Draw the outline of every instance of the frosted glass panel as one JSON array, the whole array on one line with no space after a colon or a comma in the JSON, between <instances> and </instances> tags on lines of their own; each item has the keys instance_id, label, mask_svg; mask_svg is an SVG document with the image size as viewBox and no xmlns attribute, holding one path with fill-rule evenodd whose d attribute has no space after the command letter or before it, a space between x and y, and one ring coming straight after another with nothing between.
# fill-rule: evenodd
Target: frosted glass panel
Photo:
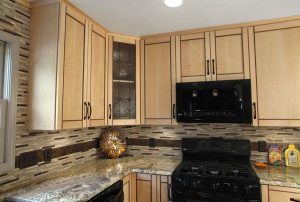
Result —
<instances>
[{"instance_id":1,"label":"frosted glass panel","mask_svg":"<svg viewBox=\"0 0 300 202\"><path fill-rule=\"evenodd\" d=\"M136 119L136 63L135 65L136 57L136 49L135 45L115 42L113 44L113 115L114 119Z\"/></svg>"}]
</instances>

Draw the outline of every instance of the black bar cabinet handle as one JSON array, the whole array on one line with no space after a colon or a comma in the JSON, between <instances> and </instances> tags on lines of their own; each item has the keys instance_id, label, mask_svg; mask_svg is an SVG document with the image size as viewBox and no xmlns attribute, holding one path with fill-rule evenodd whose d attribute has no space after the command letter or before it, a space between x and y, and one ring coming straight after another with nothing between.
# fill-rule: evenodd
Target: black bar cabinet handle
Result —
<instances>
[{"instance_id":1,"label":"black bar cabinet handle","mask_svg":"<svg viewBox=\"0 0 300 202\"><path fill-rule=\"evenodd\" d=\"M254 114L253 118L256 119L256 103L254 101L253 106Z\"/></svg>"},{"instance_id":2,"label":"black bar cabinet handle","mask_svg":"<svg viewBox=\"0 0 300 202\"><path fill-rule=\"evenodd\" d=\"M173 185L169 184L168 185L168 201L171 202L172 201L171 190L171 186Z\"/></svg>"},{"instance_id":3,"label":"black bar cabinet handle","mask_svg":"<svg viewBox=\"0 0 300 202\"><path fill-rule=\"evenodd\" d=\"M87 105L88 105L88 115L87 119L89 120L91 117L91 105L89 101Z\"/></svg>"},{"instance_id":4,"label":"black bar cabinet handle","mask_svg":"<svg viewBox=\"0 0 300 202\"><path fill-rule=\"evenodd\" d=\"M110 120L112 116L111 112L112 114L111 104L109 104L109 118Z\"/></svg>"},{"instance_id":5,"label":"black bar cabinet handle","mask_svg":"<svg viewBox=\"0 0 300 202\"><path fill-rule=\"evenodd\" d=\"M173 119L177 118L176 117L175 112L175 106L177 105L173 104Z\"/></svg>"},{"instance_id":6,"label":"black bar cabinet handle","mask_svg":"<svg viewBox=\"0 0 300 202\"><path fill-rule=\"evenodd\" d=\"M209 71L210 67L209 64L209 60L207 60L207 75L211 74L210 73Z\"/></svg>"},{"instance_id":7,"label":"black bar cabinet handle","mask_svg":"<svg viewBox=\"0 0 300 202\"><path fill-rule=\"evenodd\" d=\"M90 103L90 117L91 119L92 111L92 107Z\"/></svg>"},{"instance_id":8,"label":"black bar cabinet handle","mask_svg":"<svg viewBox=\"0 0 300 202\"><path fill-rule=\"evenodd\" d=\"M290 201L295 202L300 202L300 200L297 200L293 198L290 198Z\"/></svg>"},{"instance_id":9,"label":"black bar cabinet handle","mask_svg":"<svg viewBox=\"0 0 300 202\"><path fill-rule=\"evenodd\" d=\"M214 65L215 61L216 60L212 59L212 63L213 75L215 74L215 69Z\"/></svg>"},{"instance_id":10,"label":"black bar cabinet handle","mask_svg":"<svg viewBox=\"0 0 300 202\"><path fill-rule=\"evenodd\" d=\"M87 104L88 103L84 102L84 106L85 110L84 108L85 112L84 119L85 121L88 115L88 111Z\"/></svg>"}]
</instances>

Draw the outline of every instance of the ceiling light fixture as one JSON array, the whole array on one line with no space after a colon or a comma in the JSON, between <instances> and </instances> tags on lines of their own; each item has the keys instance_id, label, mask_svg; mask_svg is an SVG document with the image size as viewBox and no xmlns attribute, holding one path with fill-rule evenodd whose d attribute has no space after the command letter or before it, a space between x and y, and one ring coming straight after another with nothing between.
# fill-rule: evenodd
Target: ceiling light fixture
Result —
<instances>
[{"instance_id":1,"label":"ceiling light fixture","mask_svg":"<svg viewBox=\"0 0 300 202\"><path fill-rule=\"evenodd\" d=\"M178 7L182 5L183 1L184 0L164 0L165 5L169 7Z\"/></svg>"}]
</instances>

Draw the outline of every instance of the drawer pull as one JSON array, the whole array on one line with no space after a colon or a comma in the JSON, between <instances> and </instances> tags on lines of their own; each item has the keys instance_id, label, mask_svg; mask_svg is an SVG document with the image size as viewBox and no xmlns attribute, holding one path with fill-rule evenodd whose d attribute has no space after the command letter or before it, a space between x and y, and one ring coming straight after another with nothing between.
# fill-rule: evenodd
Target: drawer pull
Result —
<instances>
[{"instance_id":1,"label":"drawer pull","mask_svg":"<svg viewBox=\"0 0 300 202\"><path fill-rule=\"evenodd\" d=\"M214 68L215 64L215 61L216 60L212 59L212 63L213 75L215 74L215 66Z\"/></svg>"},{"instance_id":2,"label":"drawer pull","mask_svg":"<svg viewBox=\"0 0 300 202\"><path fill-rule=\"evenodd\" d=\"M84 102L84 111L85 115L84 116L84 120L86 120L88 115L88 107L86 102Z\"/></svg>"},{"instance_id":3,"label":"drawer pull","mask_svg":"<svg viewBox=\"0 0 300 202\"><path fill-rule=\"evenodd\" d=\"M211 74L210 73L209 68L210 70L210 64L209 66L210 61L208 60L207 60L207 75Z\"/></svg>"},{"instance_id":4,"label":"drawer pull","mask_svg":"<svg viewBox=\"0 0 300 202\"><path fill-rule=\"evenodd\" d=\"M295 202L300 202L300 200L297 200L293 198L290 198L290 201Z\"/></svg>"}]
</instances>

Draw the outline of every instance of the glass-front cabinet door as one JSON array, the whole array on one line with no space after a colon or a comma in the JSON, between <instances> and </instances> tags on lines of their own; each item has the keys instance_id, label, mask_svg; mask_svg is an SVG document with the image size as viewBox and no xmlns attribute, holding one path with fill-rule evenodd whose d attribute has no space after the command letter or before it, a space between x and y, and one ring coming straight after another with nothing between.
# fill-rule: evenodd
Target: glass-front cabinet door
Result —
<instances>
[{"instance_id":1,"label":"glass-front cabinet door","mask_svg":"<svg viewBox=\"0 0 300 202\"><path fill-rule=\"evenodd\" d=\"M108 74L108 107L107 111L108 121L108 125L134 125L140 123L140 71L139 40L131 38L122 37L116 36L108 36L109 43Z\"/></svg>"}]
</instances>

